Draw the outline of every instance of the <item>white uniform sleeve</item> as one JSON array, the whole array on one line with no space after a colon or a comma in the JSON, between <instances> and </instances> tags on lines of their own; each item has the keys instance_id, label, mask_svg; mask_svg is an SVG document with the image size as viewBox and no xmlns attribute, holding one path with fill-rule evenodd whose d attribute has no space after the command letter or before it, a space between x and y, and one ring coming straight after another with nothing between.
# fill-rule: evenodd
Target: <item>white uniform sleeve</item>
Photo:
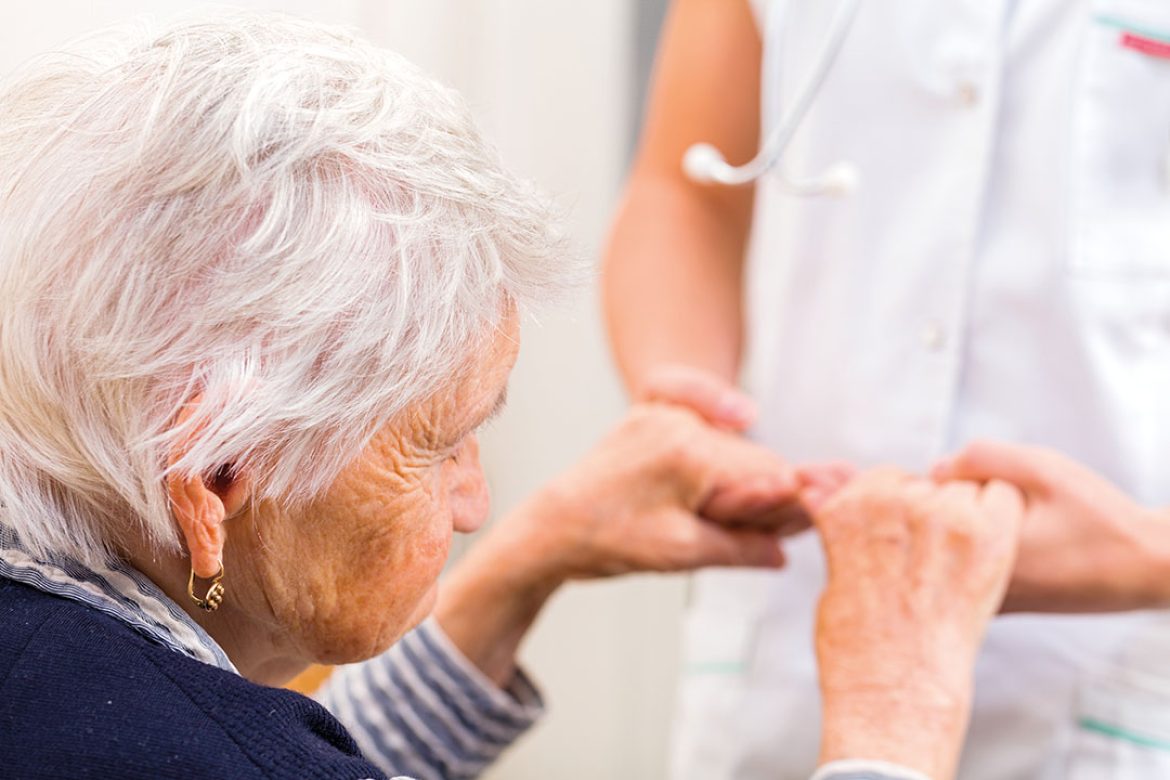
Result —
<instances>
[{"instance_id":1,"label":"white uniform sleeve","mask_svg":"<svg viewBox=\"0 0 1170 780\"><path fill-rule=\"evenodd\" d=\"M821 767L810 780L931 780L926 775L911 769L886 762L859 760L833 761Z\"/></svg>"}]
</instances>

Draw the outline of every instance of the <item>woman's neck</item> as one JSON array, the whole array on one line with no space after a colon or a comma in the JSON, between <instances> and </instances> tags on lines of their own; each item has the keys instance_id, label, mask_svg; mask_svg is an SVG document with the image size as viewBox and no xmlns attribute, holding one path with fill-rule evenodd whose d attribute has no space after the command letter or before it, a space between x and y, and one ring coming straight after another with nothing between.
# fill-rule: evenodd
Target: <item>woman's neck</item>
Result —
<instances>
[{"instance_id":1,"label":"woman's neck","mask_svg":"<svg viewBox=\"0 0 1170 780\"><path fill-rule=\"evenodd\" d=\"M153 555L129 552L127 556L130 564L152 581L219 645L243 677L259 684L275 686L283 685L306 669L312 662L287 652L288 638L277 626L256 583L251 582L244 568L233 568L231 581L225 580L227 590L222 604L215 612L205 612L193 602L187 591L189 569L185 558L179 556Z\"/></svg>"}]
</instances>

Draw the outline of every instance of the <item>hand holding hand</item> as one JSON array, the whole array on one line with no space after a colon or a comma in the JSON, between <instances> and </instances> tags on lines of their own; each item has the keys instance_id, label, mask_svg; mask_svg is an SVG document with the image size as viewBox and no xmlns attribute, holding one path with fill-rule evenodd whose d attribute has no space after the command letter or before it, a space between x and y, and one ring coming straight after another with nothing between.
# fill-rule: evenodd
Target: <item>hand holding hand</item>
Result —
<instances>
[{"instance_id":1,"label":"hand holding hand","mask_svg":"<svg viewBox=\"0 0 1170 780\"><path fill-rule=\"evenodd\" d=\"M450 638L485 674L502 684L513 675L517 647L546 601L565 580L594 578L644 571L670 572L712 565L778 567L784 562L778 537L808 525L808 516L800 501L800 482L794 470L769 451L728 432L715 429L689 410L661 404L635 406L626 419L582 460L496 524L459 563L444 582L436 615Z\"/></svg>"},{"instance_id":2,"label":"hand holding hand","mask_svg":"<svg viewBox=\"0 0 1170 780\"><path fill-rule=\"evenodd\" d=\"M523 532L544 546L544 560L566 578L588 578L640 571L678 571L713 565L780 566L784 561L778 538L808 526L808 516L800 500L800 482L795 471L770 451L727 432L714 429L690 411L660 404L636 406L624 421L575 467L558 478L533 497L522 511L532 519Z\"/></svg>"},{"instance_id":3,"label":"hand holding hand","mask_svg":"<svg viewBox=\"0 0 1170 780\"><path fill-rule=\"evenodd\" d=\"M1083 466L1053 450L1006 443L981 442L970 445L956 456L934 468L934 475L937 480L1010 481L1025 494L1027 508L1017 563L1004 608L1008 611L1073 612L1115 611L1165 606L1170 599L1170 521L1153 511L1140 506L1115 486Z\"/></svg>"},{"instance_id":4,"label":"hand holding hand","mask_svg":"<svg viewBox=\"0 0 1170 780\"><path fill-rule=\"evenodd\" d=\"M665 364L649 372L636 395L636 401L673 405L692 411L712 426L728 431L742 433L753 425L757 416L757 409L753 400L735 386L714 373L690 366L678 364ZM850 464L840 462L801 466L796 472L805 506L812 510L846 484L856 472Z\"/></svg>"}]
</instances>

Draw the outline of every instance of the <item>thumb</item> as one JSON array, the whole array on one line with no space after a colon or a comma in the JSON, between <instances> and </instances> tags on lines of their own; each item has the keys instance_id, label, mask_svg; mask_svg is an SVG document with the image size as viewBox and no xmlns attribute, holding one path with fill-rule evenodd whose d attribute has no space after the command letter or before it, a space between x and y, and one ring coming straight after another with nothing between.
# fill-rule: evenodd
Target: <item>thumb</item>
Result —
<instances>
[{"instance_id":1,"label":"thumb","mask_svg":"<svg viewBox=\"0 0 1170 780\"><path fill-rule=\"evenodd\" d=\"M776 454L758 445L727 433L711 431L705 453L706 474L702 477L706 488L695 507L702 516L723 524L747 525L774 530L805 527L809 522L800 503L800 485L794 470Z\"/></svg>"},{"instance_id":2,"label":"thumb","mask_svg":"<svg viewBox=\"0 0 1170 780\"><path fill-rule=\"evenodd\" d=\"M753 401L729 382L711 372L684 365L670 365L658 368L649 374L638 395L639 401L671 403L687 407L711 424L736 431L744 431L755 422L757 410Z\"/></svg>"},{"instance_id":3,"label":"thumb","mask_svg":"<svg viewBox=\"0 0 1170 780\"><path fill-rule=\"evenodd\" d=\"M937 481L961 480L979 482L1001 480L1026 488L1042 482L1040 460L1034 448L1023 445L991 441L976 441L968 445L957 454L936 464L930 475Z\"/></svg>"}]
</instances>

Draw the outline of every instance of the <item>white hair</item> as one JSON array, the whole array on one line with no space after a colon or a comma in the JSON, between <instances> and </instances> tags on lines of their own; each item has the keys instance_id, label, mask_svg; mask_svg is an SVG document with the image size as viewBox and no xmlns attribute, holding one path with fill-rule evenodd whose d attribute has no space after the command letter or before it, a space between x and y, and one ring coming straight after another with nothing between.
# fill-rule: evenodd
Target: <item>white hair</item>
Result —
<instances>
[{"instance_id":1,"label":"white hair","mask_svg":"<svg viewBox=\"0 0 1170 780\"><path fill-rule=\"evenodd\" d=\"M169 470L208 477L229 466L248 469L257 498L292 502L319 494L393 415L451 382L512 304L523 310L562 294L581 278L580 261L566 252L547 201L507 172L479 134L463 101L401 58L332 28L279 15L233 13L175 24L152 35L140 28L102 34L24 67L0 92L0 506L32 550L99 562L135 538L175 551L180 545L163 484ZM189 424L175 426L180 410L198 393L202 400ZM186 454L168 466L181 444Z\"/></svg>"}]
</instances>

